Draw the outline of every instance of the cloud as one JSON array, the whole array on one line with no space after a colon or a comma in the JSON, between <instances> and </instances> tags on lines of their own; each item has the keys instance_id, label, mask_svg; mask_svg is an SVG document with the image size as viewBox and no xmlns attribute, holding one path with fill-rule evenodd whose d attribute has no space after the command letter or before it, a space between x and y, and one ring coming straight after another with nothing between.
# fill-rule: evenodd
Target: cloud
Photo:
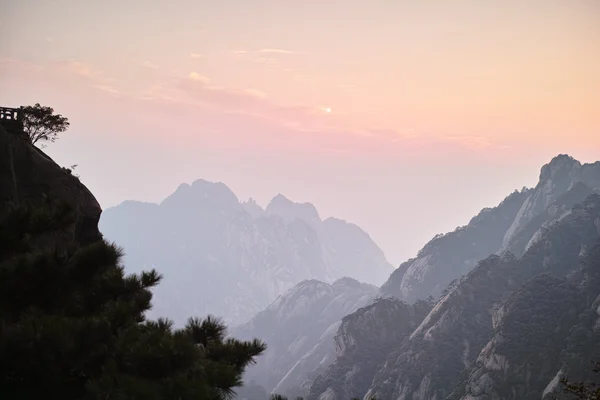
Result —
<instances>
[{"instance_id":1,"label":"cloud","mask_svg":"<svg viewBox=\"0 0 600 400\"><path fill-rule=\"evenodd\" d=\"M208 83L210 82L210 79L204 76L199 74L196 72L190 72L190 74L188 76L189 79L197 82Z\"/></svg>"},{"instance_id":2,"label":"cloud","mask_svg":"<svg viewBox=\"0 0 600 400\"><path fill-rule=\"evenodd\" d=\"M150 61L145 61L140 63L140 66L151 69L158 69L159 67L157 64L153 63Z\"/></svg>"},{"instance_id":3,"label":"cloud","mask_svg":"<svg viewBox=\"0 0 600 400\"><path fill-rule=\"evenodd\" d=\"M105 85L94 85L94 88L98 89L105 92L115 95L119 95L120 94L119 91L111 86Z\"/></svg>"},{"instance_id":4,"label":"cloud","mask_svg":"<svg viewBox=\"0 0 600 400\"><path fill-rule=\"evenodd\" d=\"M243 89L243 92L256 97L261 98L267 98L267 94L261 91L254 89Z\"/></svg>"},{"instance_id":5,"label":"cloud","mask_svg":"<svg viewBox=\"0 0 600 400\"><path fill-rule=\"evenodd\" d=\"M444 141L454 142L458 143L467 148L475 150L478 150L491 147L493 145L488 138L477 136L446 136L441 139Z\"/></svg>"},{"instance_id":6,"label":"cloud","mask_svg":"<svg viewBox=\"0 0 600 400\"><path fill-rule=\"evenodd\" d=\"M401 147L411 146L417 148L429 147L441 150L456 147L476 152L489 149L502 149L500 145L478 135L440 134L417 132L409 128L367 126L354 122L352 117L335 108L331 113L323 113L322 104L315 106L281 104L257 88L237 88L212 84L211 80L197 72L181 73L171 77L165 76L164 81L155 82L142 92L123 93L113 80L106 76L103 71L83 61L73 60L57 63L34 64L19 60L0 59L0 67L16 74L22 79L31 81L28 77L36 77L43 81L53 80L63 82L71 87L80 86L87 83L93 89L129 102L139 102L145 111L150 107L166 107L184 113L197 120L199 115L212 116L215 128L231 121L239 121L239 126L246 127L243 132L266 129L273 135L288 135L280 140L307 143L311 140L333 145L331 148L344 148L345 141L356 143L356 148L382 149L392 152Z\"/></svg>"},{"instance_id":7,"label":"cloud","mask_svg":"<svg viewBox=\"0 0 600 400\"><path fill-rule=\"evenodd\" d=\"M259 53L274 54L296 54L296 52L288 50L272 48L265 48L258 50Z\"/></svg>"},{"instance_id":8,"label":"cloud","mask_svg":"<svg viewBox=\"0 0 600 400\"><path fill-rule=\"evenodd\" d=\"M204 57L201 54L192 52L193 53L190 53L189 57L193 59L198 59Z\"/></svg>"},{"instance_id":9,"label":"cloud","mask_svg":"<svg viewBox=\"0 0 600 400\"><path fill-rule=\"evenodd\" d=\"M98 79L102 76L102 72L94 67L87 63L75 60L59 63L66 71L85 78L92 79Z\"/></svg>"},{"instance_id":10,"label":"cloud","mask_svg":"<svg viewBox=\"0 0 600 400\"><path fill-rule=\"evenodd\" d=\"M46 35L44 39L45 41L49 43L53 43L54 42L54 38L48 35Z\"/></svg>"},{"instance_id":11,"label":"cloud","mask_svg":"<svg viewBox=\"0 0 600 400\"><path fill-rule=\"evenodd\" d=\"M278 60L273 58L260 57L253 60L254 62L264 64L270 65L274 65L278 64Z\"/></svg>"}]
</instances>

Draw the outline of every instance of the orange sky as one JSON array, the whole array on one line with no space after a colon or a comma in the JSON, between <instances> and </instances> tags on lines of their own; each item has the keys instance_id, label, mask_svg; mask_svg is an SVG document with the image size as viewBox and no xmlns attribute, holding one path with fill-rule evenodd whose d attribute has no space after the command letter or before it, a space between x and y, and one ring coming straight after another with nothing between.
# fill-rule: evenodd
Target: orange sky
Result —
<instances>
[{"instance_id":1,"label":"orange sky","mask_svg":"<svg viewBox=\"0 0 600 400\"><path fill-rule=\"evenodd\" d=\"M492 205L512 189L535 184L540 165L559 153L568 153L583 161L600 160L600 4L597 0L501 0L477 1L309 0L129 1L17 0L4 5L0 20L0 103L9 106L42 102L71 118L72 129L46 150L64 165L78 163L82 177L105 207L129 198L157 201L183 182L199 178L224 181L242 198L252 195L264 204L279 191L297 200L313 201L325 216L337 214L366 228L396 264L414 253L430 236L464 223L482 207Z\"/></svg>"}]
</instances>

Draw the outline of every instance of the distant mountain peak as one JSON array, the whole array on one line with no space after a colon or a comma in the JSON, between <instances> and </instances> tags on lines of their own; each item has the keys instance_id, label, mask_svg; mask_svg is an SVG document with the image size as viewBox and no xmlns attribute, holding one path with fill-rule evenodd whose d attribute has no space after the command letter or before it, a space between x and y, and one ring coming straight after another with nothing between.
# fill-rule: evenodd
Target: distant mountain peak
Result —
<instances>
[{"instance_id":1,"label":"distant mountain peak","mask_svg":"<svg viewBox=\"0 0 600 400\"><path fill-rule=\"evenodd\" d=\"M270 201L266 208L266 213L269 215L277 215L283 218L288 223L290 223L297 219L301 219L310 224L316 223L320 223L321 219L314 205L308 202L302 203L294 202L283 195L279 193Z\"/></svg>"},{"instance_id":2,"label":"distant mountain peak","mask_svg":"<svg viewBox=\"0 0 600 400\"><path fill-rule=\"evenodd\" d=\"M550 162L542 167L539 178L541 182L554 178L558 176L562 176L572 174L574 170L581 168L581 163L577 160L570 156L566 154L559 154L553 158Z\"/></svg>"},{"instance_id":3,"label":"distant mountain peak","mask_svg":"<svg viewBox=\"0 0 600 400\"><path fill-rule=\"evenodd\" d=\"M242 203L242 208L255 219L263 216L265 212L265 211L251 196L248 200Z\"/></svg>"},{"instance_id":4,"label":"distant mountain peak","mask_svg":"<svg viewBox=\"0 0 600 400\"><path fill-rule=\"evenodd\" d=\"M210 204L219 209L234 209L239 207L239 201L237 197L230 188L221 182L212 182L202 179L197 179L190 185L186 183L179 185L175 192L162 201L161 205L190 208L196 207L200 204Z\"/></svg>"}]
</instances>

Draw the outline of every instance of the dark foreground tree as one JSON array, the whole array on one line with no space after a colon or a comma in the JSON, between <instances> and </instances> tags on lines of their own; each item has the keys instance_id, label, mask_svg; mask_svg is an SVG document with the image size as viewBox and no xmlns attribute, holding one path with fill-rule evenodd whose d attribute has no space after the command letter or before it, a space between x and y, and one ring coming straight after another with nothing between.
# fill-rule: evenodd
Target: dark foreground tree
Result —
<instances>
[{"instance_id":1,"label":"dark foreground tree","mask_svg":"<svg viewBox=\"0 0 600 400\"><path fill-rule=\"evenodd\" d=\"M225 326L216 318L190 319L184 329L174 329L169 320L145 321L144 313L151 307L151 289L161 278L154 270L136 275L126 275L120 263L121 251L113 245L101 241L81 248L74 239L67 239L63 228L72 222L74 214L65 206L47 201L42 204L33 204L15 207L0 212L0 399L106 399L127 400L198 399L227 399L240 384L244 368L265 350L265 344L257 340L249 342L226 338Z\"/></svg>"},{"instance_id":2,"label":"dark foreground tree","mask_svg":"<svg viewBox=\"0 0 600 400\"><path fill-rule=\"evenodd\" d=\"M53 142L58 138L58 134L67 130L70 124L67 118L59 114L54 114L54 109L46 106L41 106L38 102L33 106L24 106L20 107L24 130L28 135L33 145L40 141L48 141Z\"/></svg>"}]
</instances>

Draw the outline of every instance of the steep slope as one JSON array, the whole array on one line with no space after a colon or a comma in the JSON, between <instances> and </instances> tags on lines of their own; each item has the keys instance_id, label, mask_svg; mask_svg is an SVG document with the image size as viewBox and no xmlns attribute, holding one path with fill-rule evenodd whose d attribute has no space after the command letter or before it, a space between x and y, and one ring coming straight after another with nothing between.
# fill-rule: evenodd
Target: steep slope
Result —
<instances>
[{"instance_id":1,"label":"steep slope","mask_svg":"<svg viewBox=\"0 0 600 400\"><path fill-rule=\"evenodd\" d=\"M563 349L560 354L561 364L553 378L548 384L544 391L544 400L568 400L572 399L561 390L560 379L566 377L572 382L584 382L598 386L600 382L600 376L593 371L592 364L600 361L600 301L600 242L596 247L589 252L580 270L571 277L571 281L579 282L580 292L583 298L584 307L577 319L577 323L573 325L567 338L564 342Z\"/></svg>"},{"instance_id":2,"label":"steep slope","mask_svg":"<svg viewBox=\"0 0 600 400\"><path fill-rule=\"evenodd\" d=\"M362 308L343 318L342 322L335 337L336 349L336 359L327 369L317 376L310 388L307 399L332 400L342 400L364 396L369 388L375 373L381 368L388 354L402 343L416 328L431 309L432 305L422 300L410 305L395 299L378 299L375 303Z\"/></svg>"},{"instance_id":3,"label":"steep slope","mask_svg":"<svg viewBox=\"0 0 600 400\"><path fill-rule=\"evenodd\" d=\"M541 170L538 183L522 206L511 225L507 231L503 240L501 251L511 250L511 246L519 232L527 227L529 223L539 215L545 213L552 203L572 188L576 183L582 183L597 192L600 188L600 162L589 164L583 164L568 155L561 154L557 156L549 163L543 166Z\"/></svg>"},{"instance_id":4,"label":"steep slope","mask_svg":"<svg viewBox=\"0 0 600 400\"><path fill-rule=\"evenodd\" d=\"M13 130L7 131L0 125L0 218L3 218L10 205L24 204L28 202L36 202L50 199L55 202L64 203L72 210L73 223L47 240L57 242L62 240L70 242L74 239L81 244L89 244L102 238L98 230L98 222L101 212L101 208L93 195L80 181L66 170L58 165L42 151L30 143L25 133Z\"/></svg>"},{"instance_id":5,"label":"steep slope","mask_svg":"<svg viewBox=\"0 0 600 400\"><path fill-rule=\"evenodd\" d=\"M380 292L383 297L396 297L402 300L412 302L418 299L424 299L431 295L437 297L450 282L473 269L478 261L496 252L500 247L506 231L511 225L517 213L531 192L528 188L515 192L508 196L497 207L484 209L465 226L444 235L438 235L423 247L416 257L405 262L395 271L381 288Z\"/></svg>"},{"instance_id":6,"label":"steep slope","mask_svg":"<svg viewBox=\"0 0 600 400\"><path fill-rule=\"evenodd\" d=\"M181 324L184 316L212 313L223 317L227 323L234 325L245 322L287 290L305 279L315 279L330 283L344 276L361 277L371 283L382 283L392 270L382 252L361 228L342 222L321 221L315 207L308 203L297 204L278 194L264 211L252 200L241 204L234 193L224 184L198 180L189 185L183 183L174 193L159 204L128 201L105 211L100 222L101 231L110 239L122 244L126 253L126 264L134 271L153 266L165 273L166 277L155 293L153 314L168 316ZM356 256L350 260L346 253Z\"/></svg>"},{"instance_id":7,"label":"steep slope","mask_svg":"<svg viewBox=\"0 0 600 400\"><path fill-rule=\"evenodd\" d=\"M560 365L560 354L565 340L577 319L583 303L580 291L574 286L569 285L565 279L542 273L527 282L495 313L493 336L480 353L467 381L464 388L463 400L468 400L496 398L510 400L539 399L547 384L551 381Z\"/></svg>"},{"instance_id":8,"label":"steep slope","mask_svg":"<svg viewBox=\"0 0 600 400\"><path fill-rule=\"evenodd\" d=\"M344 278L330 284L314 280L302 282L291 289L241 327L235 328L232 332L235 337L245 338L258 337L267 342L268 348L265 354L258 359L258 363L248 369L245 375L246 380L255 382L270 392L277 388L277 393L290 395L302 392L301 385L316 368L328 365L333 359L333 354L322 354L321 358L315 360L316 364L305 365L305 369L299 369L298 361L326 339L331 340L330 332L334 332L343 316L353 311L373 298L378 288L348 278ZM294 369L294 380L290 379L289 372ZM286 382L281 381L287 378Z\"/></svg>"},{"instance_id":9,"label":"steep slope","mask_svg":"<svg viewBox=\"0 0 600 400\"><path fill-rule=\"evenodd\" d=\"M529 242L543 226L558 217L575 204L580 203L591 193L600 193L600 162L589 164L583 164L567 155L558 155L541 168L539 180L534 189L524 189L509 196L496 207L483 210L466 225L444 235L438 235L425 245L416 257L402 264L381 288L381 295L385 297L394 297L411 302L417 299L424 299L431 295L437 297L449 283L472 270L479 261L491 254L501 254L508 251L519 257Z\"/></svg>"},{"instance_id":10,"label":"steep slope","mask_svg":"<svg viewBox=\"0 0 600 400\"><path fill-rule=\"evenodd\" d=\"M560 195L543 211L536 215L526 224L511 237L510 242L501 252L508 251L516 255L522 255L529 242L544 225L552 221L569 210L575 205L584 201L590 194L594 193L593 189L581 182L576 182L564 193Z\"/></svg>"},{"instance_id":11,"label":"steep slope","mask_svg":"<svg viewBox=\"0 0 600 400\"><path fill-rule=\"evenodd\" d=\"M506 301L527 281L542 273L548 273L560 278L565 278L575 273L580 262L589 251L594 248L600 237L600 195L590 195L582 205L578 205L551 224L531 243L522 257L518 259L509 253L502 256L491 256L483 261L440 301L405 343L388 358L385 365L375 376L369 394L379 398L434 399L443 399L451 394L456 395L465 382L470 391L493 387L486 384L487 378L479 383L478 377L486 375L478 373L477 360L485 367L485 362L490 361L487 366L493 368L498 359L493 357L494 345L482 353L494 332L495 320L500 328L517 324L522 317L519 313L524 295L517 295L513 303ZM505 316L506 325L502 325L499 311L506 303L505 310L514 310ZM517 363L514 370L508 371L515 376L522 376ZM538 331L556 329L555 325L549 326L544 324ZM524 384L525 391L540 389ZM555 293L569 290L558 285ZM556 315L542 316L553 322ZM547 377L547 372L535 371L532 375L540 374ZM465 393L465 399L472 398L473 393ZM496 393L489 398L502 398ZM518 332L511 337L520 337ZM567 312L565 319L573 313ZM543 306L547 312L550 307Z\"/></svg>"}]
</instances>

